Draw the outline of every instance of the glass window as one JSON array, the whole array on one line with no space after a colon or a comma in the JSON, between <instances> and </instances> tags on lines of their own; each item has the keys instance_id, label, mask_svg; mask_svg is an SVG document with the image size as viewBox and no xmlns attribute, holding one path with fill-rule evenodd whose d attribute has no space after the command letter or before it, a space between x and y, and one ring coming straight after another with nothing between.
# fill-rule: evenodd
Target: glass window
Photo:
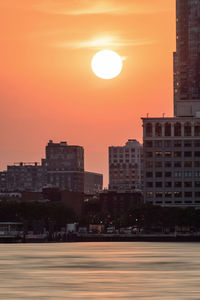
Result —
<instances>
[{"instance_id":1,"label":"glass window","mask_svg":"<svg viewBox=\"0 0 200 300\"><path fill-rule=\"evenodd\" d=\"M165 126L165 135L166 137L171 136L171 124L170 123L166 123Z\"/></svg>"},{"instance_id":2,"label":"glass window","mask_svg":"<svg viewBox=\"0 0 200 300\"><path fill-rule=\"evenodd\" d=\"M192 147L192 141L185 141L184 143L184 147Z\"/></svg>"},{"instance_id":3,"label":"glass window","mask_svg":"<svg viewBox=\"0 0 200 300\"><path fill-rule=\"evenodd\" d=\"M174 185L176 187L182 187L182 182L175 182Z\"/></svg>"},{"instance_id":4,"label":"glass window","mask_svg":"<svg viewBox=\"0 0 200 300\"><path fill-rule=\"evenodd\" d=\"M188 188L191 187L192 187L192 182L184 182L184 187Z\"/></svg>"},{"instance_id":5,"label":"glass window","mask_svg":"<svg viewBox=\"0 0 200 300\"><path fill-rule=\"evenodd\" d=\"M188 198L192 197L192 192L186 192L184 193L185 197L189 197Z\"/></svg>"},{"instance_id":6,"label":"glass window","mask_svg":"<svg viewBox=\"0 0 200 300\"><path fill-rule=\"evenodd\" d=\"M156 182L156 187L159 188L157 187L162 187L162 182Z\"/></svg>"},{"instance_id":7,"label":"glass window","mask_svg":"<svg viewBox=\"0 0 200 300\"><path fill-rule=\"evenodd\" d=\"M146 141L145 143L146 147L150 147L149 148L153 147L153 142L151 141Z\"/></svg>"},{"instance_id":8,"label":"glass window","mask_svg":"<svg viewBox=\"0 0 200 300\"><path fill-rule=\"evenodd\" d=\"M147 192L147 198L152 198L153 196L153 192Z\"/></svg>"},{"instance_id":9,"label":"glass window","mask_svg":"<svg viewBox=\"0 0 200 300\"><path fill-rule=\"evenodd\" d=\"M195 125L194 132L195 136L200 136L200 122L196 122Z\"/></svg>"},{"instance_id":10,"label":"glass window","mask_svg":"<svg viewBox=\"0 0 200 300\"><path fill-rule=\"evenodd\" d=\"M162 172L156 172L155 175L157 178L162 177Z\"/></svg>"},{"instance_id":11,"label":"glass window","mask_svg":"<svg viewBox=\"0 0 200 300\"><path fill-rule=\"evenodd\" d=\"M184 153L184 157L192 157L192 152L190 151L185 151Z\"/></svg>"},{"instance_id":12,"label":"glass window","mask_svg":"<svg viewBox=\"0 0 200 300\"><path fill-rule=\"evenodd\" d=\"M156 195L155 193L156 198L162 198L163 193L161 192L156 192Z\"/></svg>"},{"instance_id":13,"label":"glass window","mask_svg":"<svg viewBox=\"0 0 200 300\"><path fill-rule=\"evenodd\" d=\"M174 167L176 168L180 168L182 166L181 162L174 162Z\"/></svg>"},{"instance_id":14,"label":"glass window","mask_svg":"<svg viewBox=\"0 0 200 300\"><path fill-rule=\"evenodd\" d=\"M195 187L200 187L200 181L195 181Z\"/></svg>"},{"instance_id":15,"label":"glass window","mask_svg":"<svg viewBox=\"0 0 200 300\"><path fill-rule=\"evenodd\" d=\"M200 147L200 141L195 141L194 144L195 147Z\"/></svg>"},{"instance_id":16,"label":"glass window","mask_svg":"<svg viewBox=\"0 0 200 300\"><path fill-rule=\"evenodd\" d=\"M195 161L194 163L195 167L200 167L200 161Z\"/></svg>"},{"instance_id":17,"label":"glass window","mask_svg":"<svg viewBox=\"0 0 200 300\"><path fill-rule=\"evenodd\" d=\"M156 123L155 128L155 135L159 137L163 136L162 135L162 127L160 123Z\"/></svg>"},{"instance_id":18,"label":"glass window","mask_svg":"<svg viewBox=\"0 0 200 300\"><path fill-rule=\"evenodd\" d=\"M182 192L174 192L174 197L178 198L182 197Z\"/></svg>"},{"instance_id":19,"label":"glass window","mask_svg":"<svg viewBox=\"0 0 200 300\"><path fill-rule=\"evenodd\" d=\"M195 197L196 197L200 198L200 192L198 191L199 192L195 192Z\"/></svg>"},{"instance_id":20,"label":"glass window","mask_svg":"<svg viewBox=\"0 0 200 300\"><path fill-rule=\"evenodd\" d=\"M181 123L175 123L174 128L174 136L181 136Z\"/></svg>"},{"instance_id":21,"label":"glass window","mask_svg":"<svg viewBox=\"0 0 200 300\"><path fill-rule=\"evenodd\" d=\"M169 161L165 162L165 166L166 168L170 168L171 166L171 162L167 162Z\"/></svg>"},{"instance_id":22,"label":"glass window","mask_svg":"<svg viewBox=\"0 0 200 300\"><path fill-rule=\"evenodd\" d=\"M146 152L146 157L149 158L153 157L153 153L151 152Z\"/></svg>"},{"instance_id":23,"label":"glass window","mask_svg":"<svg viewBox=\"0 0 200 300\"><path fill-rule=\"evenodd\" d=\"M146 126L146 136L148 137L152 137L152 124L151 123L147 123Z\"/></svg>"},{"instance_id":24,"label":"glass window","mask_svg":"<svg viewBox=\"0 0 200 300\"><path fill-rule=\"evenodd\" d=\"M184 136L191 136L191 123L190 122L186 122L184 125Z\"/></svg>"},{"instance_id":25,"label":"glass window","mask_svg":"<svg viewBox=\"0 0 200 300\"><path fill-rule=\"evenodd\" d=\"M167 141L169 140L165 141L164 142L164 147L171 147L171 141Z\"/></svg>"},{"instance_id":26,"label":"glass window","mask_svg":"<svg viewBox=\"0 0 200 300\"><path fill-rule=\"evenodd\" d=\"M172 182L165 182L165 187L172 187Z\"/></svg>"},{"instance_id":27,"label":"glass window","mask_svg":"<svg viewBox=\"0 0 200 300\"><path fill-rule=\"evenodd\" d=\"M174 157L181 157L181 151L175 151L174 153Z\"/></svg>"},{"instance_id":28,"label":"glass window","mask_svg":"<svg viewBox=\"0 0 200 300\"><path fill-rule=\"evenodd\" d=\"M155 152L155 156L158 157L162 157L162 152Z\"/></svg>"},{"instance_id":29,"label":"glass window","mask_svg":"<svg viewBox=\"0 0 200 300\"><path fill-rule=\"evenodd\" d=\"M192 177L192 172L186 172L188 171L184 172L184 177Z\"/></svg>"},{"instance_id":30,"label":"glass window","mask_svg":"<svg viewBox=\"0 0 200 300\"><path fill-rule=\"evenodd\" d=\"M174 172L174 176L177 177L182 177L182 172L177 171L179 172Z\"/></svg>"},{"instance_id":31,"label":"glass window","mask_svg":"<svg viewBox=\"0 0 200 300\"><path fill-rule=\"evenodd\" d=\"M162 162L155 162L155 167L157 168L161 168L162 166Z\"/></svg>"},{"instance_id":32,"label":"glass window","mask_svg":"<svg viewBox=\"0 0 200 300\"><path fill-rule=\"evenodd\" d=\"M192 161L190 161L186 162L188 161L184 162L184 167L192 167Z\"/></svg>"},{"instance_id":33,"label":"glass window","mask_svg":"<svg viewBox=\"0 0 200 300\"><path fill-rule=\"evenodd\" d=\"M200 157L200 151L195 151L195 157Z\"/></svg>"},{"instance_id":34,"label":"glass window","mask_svg":"<svg viewBox=\"0 0 200 300\"><path fill-rule=\"evenodd\" d=\"M174 147L181 147L182 145L182 141L178 140L175 140L174 143Z\"/></svg>"},{"instance_id":35,"label":"glass window","mask_svg":"<svg viewBox=\"0 0 200 300\"><path fill-rule=\"evenodd\" d=\"M153 182L147 182L146 185L148 187L153 187Z\"/></svg>"},{"instance_id":36,"label":"glass window","mask_svg":"<svg viewBox=\"0 0 200 300\"><path fill-rule=\"evenodd\" d=\"M165 197L167 198L171 198L172 196L172 192L165 192Z\"/></svg>"},{"instance_id":37,"label":"glass window","mask_svg":"<svg viewBox=\"0 0 200 300\"><path fill-rule=\"evenodd\" d=\"M155 141L155 147L157 147L161 148L162 146L162 141Z\"/></svg>"},{"instance_id":38,"label":"glass window","mask_svg":"<svg viewBox=\"0 0 200 300\"><path fill-rule=\"evenodd\" d=\"M151 172L146 172L146 177L150 178L153 177L153 173Z\"/></svg>"},{"instance_id":39,"label":"glass window","mask_svg":"<svg viewBox=\"0 0 200 300\"><path fill-rule=\"evenodd\" d=\"M165 152L165 157L171 157L172 153L170 152Z\"/></svg>"},{"instance_id":40,"label":"glass window","mask_svg":"<svg viewBox=\"0 0 200 300\"><path fill-rule=\"evenodd\" d=\"M148 161L147 163L146 161L146 166L147 168L151 168L153 166L153 162L152 161Z\"/></svg>"},{"instance_id":41,"label":"glass window","mask_svg":"<svg viewBox=\"0 0 200 300\"><path fill-rule=\"evenodd\" d=\"M170 172L165 172L165 177L171 177L172 173Z\"/></svg>"}]
</instances>

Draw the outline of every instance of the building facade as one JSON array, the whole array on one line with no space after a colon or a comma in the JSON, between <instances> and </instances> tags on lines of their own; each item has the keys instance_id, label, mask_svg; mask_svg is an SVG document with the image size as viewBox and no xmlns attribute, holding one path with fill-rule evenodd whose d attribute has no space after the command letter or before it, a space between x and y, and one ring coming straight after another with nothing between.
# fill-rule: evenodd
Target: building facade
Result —
<instances>
[{"instance_id":1,"label":"building facade","mask_svg":"<svg viewBox=\"0 0 200 300\"><path fill-rule=\"evenodd\" d=\"M109 147L109 189L118 190L125 190L142 189L142 163L143 149L141 144L137 140L129 139L125 145L126 146L113 146Z\"/></svg>"},{"instance_id":2,"label":"building facade","mask_svg":"<svg viewBox=\"0 0 200 300\"><path fill-rule=\"evenodd\" d=\"M25 163L21 162L7 167L6 176L6 190L9 191L42 191L42 189L46 182L46 172L45 168L40 165L37 164L39 163Z\"/></svg>"},{"instance_id":3,"label":"building facade","mask_svg":"<svg viewBox=\"0 0 200 300\"><path fill-rule=\"evenodd\" d=\"M144 196L145 202L150 202L154 204L165 206L200 206L200 118L182 117L177 118L143 118L143 125L144 147Z\"/></svg>"},{"instance_id":4,"label":"building facade","mask_svg":"<svg viewBox=\"0 0 200 300\"><path fill-rule=\"evenodd\" d=\"M47 182L46 180L47 185L60 188L61 190L65 190L77 192L84 192L84 148L80 146L76 146L68 145L67 142L54 143L51 139L46 147L46 157L42 161L42 167L46 168L47 176Z\"/></svg>"},{"instance_id":5,"label":"building facade","mask_svg":"<svg viewBox=\"0 0 200 300\"><path fill-rule=\"evenodd\" d=\"M176 116L197 116L200 111L200 0L176 0L176 30L177 48L174 54L174 108Z\"/></svg>"},{"instance_id":6,"label":"building facade","mask_svg":"<svg viewBox=\"0 0 200 300\"><path fill-rule=\"evenodd\" d=\"M103 187L103 175L98 173L89 172L85 171L84 174L84 193L90 195L94 195L99 192L102 191Z\"/></svg>"}]
</instances>

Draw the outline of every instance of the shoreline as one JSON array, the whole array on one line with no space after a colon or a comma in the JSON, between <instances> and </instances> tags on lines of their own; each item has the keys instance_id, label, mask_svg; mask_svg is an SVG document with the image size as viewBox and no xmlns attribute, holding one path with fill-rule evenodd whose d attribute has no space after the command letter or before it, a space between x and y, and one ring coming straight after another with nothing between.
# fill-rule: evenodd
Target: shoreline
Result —
<instances>
[{"instance_id":1,"label":"shoreline","mask_svg":"<svg viewBox=\"0 0 200 300\"><path fill-rule=\"evenodd\" d=\"M24 237L14 236L0 236L0 244L9 243L17 243L21 244L26 243L60 243L65 242L63 243L88 242L200 242L200 234L174 234L176 233L170 234L135 234L137 235L129 234L75 234L71 234L65 235L59 238L57 236L53 237L51 236L39 238L37 234L37 237L28 238Z\"/></svg>"}]
</instances>

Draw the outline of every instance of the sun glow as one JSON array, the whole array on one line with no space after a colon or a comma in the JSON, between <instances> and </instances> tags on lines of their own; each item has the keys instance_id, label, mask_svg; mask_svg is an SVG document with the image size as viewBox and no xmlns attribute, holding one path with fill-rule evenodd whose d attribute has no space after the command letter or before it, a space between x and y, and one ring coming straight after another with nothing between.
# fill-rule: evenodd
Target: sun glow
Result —
<instances>
[{"instance_id":1,"label":"sun glow","mask_svg":"<svg viewBox=\"0 0 200 300\"><path fill-rule=\"evenodd\" d=\"M92 68L93 71L96 76L101 78L104 79L110 79L114 78L119 75L122 69L122 65L123 66L121 57L115 52L111 50L102 50L98 52L93 56L91 64Z\"/></svg>"}]
</instances>

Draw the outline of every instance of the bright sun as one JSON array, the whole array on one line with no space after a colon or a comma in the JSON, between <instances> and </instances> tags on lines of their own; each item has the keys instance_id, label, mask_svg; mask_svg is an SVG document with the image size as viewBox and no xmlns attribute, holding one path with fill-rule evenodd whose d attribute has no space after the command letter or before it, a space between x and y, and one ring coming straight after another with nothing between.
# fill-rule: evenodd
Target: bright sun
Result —
<instances>
[{"instance_id":1,"label":"bright sun","mask_svg":"<svg viewBox=\"0 0 200 300\"><path fill-rule=\"evenodd\" d=\"M101 50L94 55L91 63L92 69L95 75L103 79L111 79L119 75L122 69L122 60L120 56L115 52L111 50Z\"/></svg>"}]
</instances>

